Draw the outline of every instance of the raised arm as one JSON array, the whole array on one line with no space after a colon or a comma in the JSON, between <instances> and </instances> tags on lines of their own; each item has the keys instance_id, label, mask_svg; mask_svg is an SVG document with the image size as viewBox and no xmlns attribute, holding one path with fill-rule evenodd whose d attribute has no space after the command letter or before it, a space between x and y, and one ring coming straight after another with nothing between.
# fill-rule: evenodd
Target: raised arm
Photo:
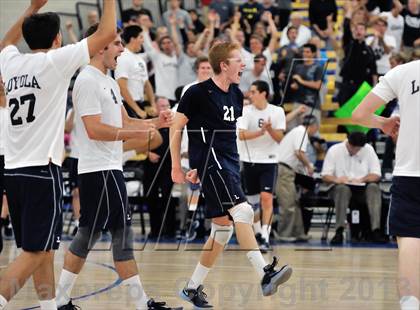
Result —
<instances>
[{"instance_id":1,"label":"raised arm","mask_svg":"<svg viewBox=\"0 0 420 310\"><path fill-rule=\"evenodd\" d=\"M273 54L276 49L278 40L278 33L277 28L273 19L272 15L269 11L265 11L267 12L263 13L267 15L267 20L269 25L269 29L271 34L271 38L269 43L268 48L271 54Z\"/></svg>"},{"instance_id":2,"label":"raised arm","mask_svg":"<svg viewBox=\"0 0 420 310\"><path fill-rule=\"evenodd\" d=\"M90 58L92 57L109 44L113 41L117 34L116 23L116 5L115 0L104 0L103 9L103 14L99 23L97 31L87 38Z\"/></svg>"},{"instance_id":3,"label":"raised arm","mask_svg":"<svg viewBox=\"0 0 420 310\"><path fill-rule=\"evenodd\" d=\"M175 48L176 54L178 57L181 53L182 47L178 36L177 25L178 22L176 18L176 15L171 15L170 14L169 19L171 30L172 37ZM183 21L179 21L182 23L183 23Z\"/></svg>"},{"instance_id":4,"label":"raised arm","mask_svg":"<svg viewBox=\"0 0 420 310\"><path fill-rule=\"evenodd\" d=\"M22 37L22 25L25 18L37 13L47 2L49 0L32 0L29 6L24 12L23 14L9 30L8 30L0 44L0 49L2 49L9 45L17 45Z\"/></svg>"},{"instance_id":5,"label":"raised arm","mask_svg":"<svg viewBox=\"0 0 420 310\"><path fill-rule=\"evenodd\" d=\"M72 43L74 44L78 42L78 39L74 31L73 24L71 20L68 20L66 23L66 29L68 33L69 38L71 42Z\"/></svg>"},{"instance_id":6,"label":"raised arm","mask_svg":"<svg viewBox=\"0 0 420 310\"><path fill-rule=\"evenodd\" d=\"M240 25L241 13L239 12L235 12L235 14L233 18L233 22L231 26L230 37L231 42L235 44L239 44L240 45L239 41L236 38L237 31L240 29Z\"/></svg>"}]
</instances>

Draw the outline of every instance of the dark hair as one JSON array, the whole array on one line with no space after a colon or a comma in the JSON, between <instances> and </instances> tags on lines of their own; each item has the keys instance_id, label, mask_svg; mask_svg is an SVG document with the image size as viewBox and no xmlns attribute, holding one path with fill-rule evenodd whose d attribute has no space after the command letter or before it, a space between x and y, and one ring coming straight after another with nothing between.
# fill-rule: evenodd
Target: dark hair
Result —
<instances>
[{"instance_id":1,"label":"dark hair","mask_svg":"<svg viewBox=\"0 0 420 310\"><path fill-rule=\"evenodd\" d=\"M95 33L98 29L99 25L99 23L95 23L97 24L94 24L87 29L84 35L84 38L86 38L90 36ZM122 29L118 27L117 28L117 34L118 34L122 33Z\"/></svg>"},{"instance_id":2,"label":"dark hair","mask_svg":"<svg viewBox=\"0 0 420 310\"><path fill-rule=\"evenodd\" d=\"M263 92L265 92L265 98L266 96L266 99L269 94L269 84L267 82L260 80L256 80L250 85L254 85L260 93Z\"/></svg>"},{"instance_id":3,"label":"dark hair","mask_svg":"<svg viewBox=\"0 0 420 310\"><path fill-rule=\"evenodd\" d=\"M166 35L162 36L158 41L158 45L160 49L163 41L163 40L168 39L172 41L173 42L172 38L170 37L172 36Z\"/></svg>"},{"instance_id":4,"label":"dark hair","mask_svg":"<svg viewBox=\"0 0 420 310\"><path fill-rule=\"evenodd\" d=\"M125 43L125 44L129 44L132 37L133 38L137 38L142 31L142 29L140 26L134 25L130 25L132 26L128 26L123 29L122 38Z\"/></svg>"},{"instance_id":5,"label":"dark hair","mask_svg":"<svg viewBox=\"0 0 420 310\"><path fill-rule=\"evenodd\" d=\"M22 25L22 33L25 40L31 50L42 49L48 49L52 47L52 45L60 30L60 18L57 13L50 12L45 13L34 14L25 18Z\"/></svg>"},{"instance_id":6,"label":"dark hair","mask_svg":"<svg viewBox=\"0 0 420 310\"><path fill-rule=\"evenodd\" d=\"M302 49L304 48L308 48L310 49L312 53L316 53L317 52L317 48L316 45L315 45L311 43L308 43L303 45Z\"/></svg>"},{"instance_id":7,"label":"dark hair","mask_svg":"<svg viewBox=\"0 0 420 310\"><path fill-rule=\"evenodd\" d=\"M302 124L303 125L305 126L318 125L318 121L316 117L313 115L307 115L305 116L304 116Z\"/></svg>"},{"instance_id":8,"label":"dark hair","mask_svg":"<svg viewBox=\"0 0 420 310\"><path fill-rule=\"evenodd\" d=\"M380 18L376 19L375 24L382 23L386 26L388 26L388 22L386 18L382 17L378 17Z\"/></svg>"},{"instance_id":9,"label":"dark hair","mask_svg":"<svg viewBox=\"0 0 420 310\"><path fill-rule=\"evenodd\" d=\"M299 30L294 26L289 26L289 28L288 28L286 33L287 37L290 31L290 30L294 30L293 29L297 31Z\"/></svg>"},{"instance_id":10,"label":"dark hair","mask_svg":"<svg viewBox=\"0 0 420 310\"><path fill-rule=\"evenodd\" d=\"M348 141L350 145L358 147L362 147L366 144L367 140L367 138L365 134L361 132L353 132L348 135Z\"/></svg>"},{"instance_id":11,"label":"dark hair","mask_svg":"<svg viewBox=\"0 0 420 310\"><path fill-rule=\"evenodd\" d=\"M208 62L209 62L209 60L207 56L200 56L198 57L197 57L194 63L194 66L193 67L195 72L197 72L199 67L201 63Z\"/></svg>"},{"instance_id":12,"label":"dark hair","mask_svg":"<svg viewBox=\"0 0 420 310\"><path fill-rule=\"evenodd\" d=\"M263 60L267 61L267 57L263 54L258 54L254 56L254 62L257 62L261 59L265 59Z\"/></svg>"},{"instance_id":13,"label":"dark hair","mask_svg":"<svg viewBox=\"0 0 420 310\"><path fill-rule=\"evenodd\" d=\"M252 34L250 37L250 41L251 39L255 39L258 40L262 45L264 40L260 35L256 34Z\"/></svg>"}]
</instances>

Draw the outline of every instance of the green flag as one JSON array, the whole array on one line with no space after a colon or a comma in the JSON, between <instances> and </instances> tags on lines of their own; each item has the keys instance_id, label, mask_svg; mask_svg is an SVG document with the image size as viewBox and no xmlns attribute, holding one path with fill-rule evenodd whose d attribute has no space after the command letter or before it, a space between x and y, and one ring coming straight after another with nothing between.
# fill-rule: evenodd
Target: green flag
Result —
<instances>
[{"instance_id":1,"label":"green flag","mask_svg":"<svg viewBox=\"0 0 420 310\"><path fill-rule=\"evenodd\" d=\"M372 87L367 82L363 82L363 83L359 88L355 94L341 107L335 111L334 116L338 118L351 118L352 113L370 91L371 91ZM349 133L356 131L362 132L366 134L370 129L362 126L356 125L345 125ZM375 114L380 115L385 108L385 104L376 110Z\"/></svg>"}]
</instances>

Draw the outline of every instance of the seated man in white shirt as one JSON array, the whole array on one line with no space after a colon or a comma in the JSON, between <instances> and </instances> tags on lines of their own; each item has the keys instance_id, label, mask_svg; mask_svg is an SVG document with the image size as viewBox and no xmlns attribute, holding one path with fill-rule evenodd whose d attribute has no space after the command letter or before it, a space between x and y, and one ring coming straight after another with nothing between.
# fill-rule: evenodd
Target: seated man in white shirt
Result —
<instances>
[{"instance_id":1,"label":"seated man in white shirt","mask_svg":"<svg viewBox=\"0 0 420 310\"><path fill-rule=\"evenodd\" d=\"M336 218L336 231L335 235L331 240L331 244L342 244L344 239L343 234L346 218L346 213L352 197L358 202L364 202L367 204L370 217L371 228L373 232L373 242L384 241L380 231L381 209L381 192L378 183L381 177L380 163L377 155L372 146L366 143L366 135L360 132L353 132L348 137L348 139L338 144L333 145L328 151L324 160L322 175L323 181L334 185L331 191L335 204Z\"/></svg>"},{"instance_id":2,"label":"seated man in white shirt","mask_svg":"<svg viewBox=\"0 0 420 310\"><path fill-rule=\"evenodd\" d=\"M301 209L298 203L298 195L295 184L296 173L304 173L308 175L312 175L314 171L314 167L307 157L306 152L307 146L309 142L309 137L313 136L319 129L319 125L315 116L311 115L306 115L303 120L303 124L296 127L287 133L280 143L278 154L279 166L277 184L277 189L276 193L279 200L280 208L280 218L278 228L279 240L292 242L301 241L307 241L310 237L305 235Z\"/></svg>"}]
</instances>

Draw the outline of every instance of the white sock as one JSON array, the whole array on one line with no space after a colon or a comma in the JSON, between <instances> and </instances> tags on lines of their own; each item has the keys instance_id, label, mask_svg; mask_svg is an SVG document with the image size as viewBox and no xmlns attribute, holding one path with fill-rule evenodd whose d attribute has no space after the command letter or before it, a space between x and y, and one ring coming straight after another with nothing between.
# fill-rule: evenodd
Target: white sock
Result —
<instances>
[{"instance_id":1,"label":"white sock","mask_svg":"<svg viewBox=\"0 0 420 310\"><path fill-rule=\"evenodd\" d=\"M400 300L400 302L401 310L419 310L420 304L418 299L414 296L403 296Z\"/></svg>"},{"instance_id":2,"label":"white sock","mask_svg":"<svg viewBox=\"0 0 420 310\"><path fill-rule=\"evenodd\" d=\"M264 275L264 268L267 264L264 259L260 251L258 249L256 250L248 251L247 256L254 268L257 272L260 278L262 278Z\"/></svg>"},{"instance_id":3,"label":"white sock","mask_svg":"<svg viewBox=\"0 0 420 310\"><path fill-rule=\"evenodd\" d=\"M138 274L136 275L124 280L121 285L128 286L129 286L129 295L132 300L135 304L136 305L136 309L147 309L147 303L149 299L143 288L139 275Z\"/></svg>"},{"instance_id":4,"label":"white sock","mask_svg":"<svg viewBox=\"0 0 420 310\"><path fill-rule=\"evenodd\" d=\"M74 225L77 227L79 227L79 220L77 219L75 220L74 221Z\"/></svg>"},{"instance_id":5,"label":"white sock","mask_svg":"<svg viewBox=\"0 0 420 310\"><path fill-rule=\"evenodd\" d=\"M269 229L267 224L263 224L265 225L262 225L262 232L261 234L263 239L267 242L269 242Z\"/></svg>"},{"instance_id":6,"label":"white sock","mask_svg":"<svg viewBox=\"0 0 420 310\"><path fill-rule=\"evenodd\" d=\"M258 221L254 223L253 224L254 233L256 234L260 233L261 235L262 233L261 221Z\"/></svg>"},{"instance_id":7,"label":"white sock","mask_svg":"<svg viewBox=\"0 0 420 310\"><path fill-rule=\"evenodd\" d=\"M196 267L187 285L187 288L192 289L197 289L204 281L208 274L211 269L211 268L206 267L204 266L199 262Z\"/></svg>"},{"instance_id":8,"label":"white sock","mask_svg":"<svg viewBox=\"0 0 420 310\"><path fill-rule=\"evenodd\" d=\"M50 299L52 300L40 300L39 302L41 310L56 310L57 308L56 300L54 299Z\"/></svg>"},{"instance_id":9,"label":"white sock","mask_svg":"<svg viewBox=\"0 0 420 310\"><path fill-rule=\"evenodd\" d=\"M1 294L0 297L0 309L5 309L5 308L8 303L8 302Z\"/></svg>"},{"instance_id":10,"label":"white sock","mask_svg":"<svg viewBox=\"0 0 420 310\"><path fill-rule=\"evenodd\" d=\"M57 306L60 307L66 305L70 300L72 289L76 281L78 275L64 269L63 269L61 273L58 285L56 291L56 298Z\"/></svg>"}]
</instances>

